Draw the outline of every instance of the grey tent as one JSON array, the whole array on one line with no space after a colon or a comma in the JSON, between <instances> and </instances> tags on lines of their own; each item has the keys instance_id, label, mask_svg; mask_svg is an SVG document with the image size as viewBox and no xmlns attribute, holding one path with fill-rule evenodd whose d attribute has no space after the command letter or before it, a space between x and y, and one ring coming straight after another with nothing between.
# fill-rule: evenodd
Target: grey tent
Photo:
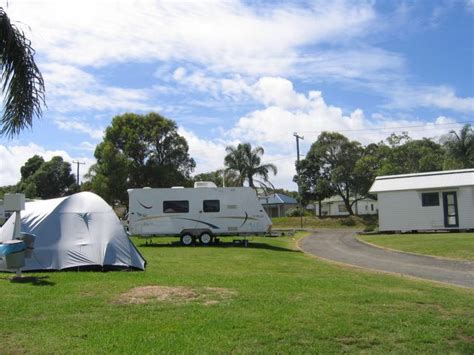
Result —
<instances>
[{"instance_id":1,"label":"grey tent","mask_svg":"<svg viewBox=\"0 0 474 355\"><path fill-rule=\"evenodd\" d=\"M124 230L122 225L112 209L102 198L90 192L82 192L67 197L26 203L25 210L21 212L21 232L28 233L36 235L32 257L26 259L26 264L23 270L58 270L83 267L120 268L131 268L144 270L146 262L130 240ZM0 242L11 240L13 235L15 215L12 215L5 224L0 231Z\"/></svg>"}]
</instances>

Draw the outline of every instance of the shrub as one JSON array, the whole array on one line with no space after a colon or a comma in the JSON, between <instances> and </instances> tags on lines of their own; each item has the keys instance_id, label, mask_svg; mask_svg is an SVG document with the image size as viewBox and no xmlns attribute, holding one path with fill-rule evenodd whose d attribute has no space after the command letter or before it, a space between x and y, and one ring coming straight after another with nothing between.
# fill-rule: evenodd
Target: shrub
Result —
<instances>
[{"instance_id":1,"label":"shrub","mask_svg":"<svg viewBox=\"0 0 474 355\"><path fill-rule=\"evenodd\" d=\"M289 217L297 217L310 215L309 213L305 211L298 208L295 208L291 209L286 212L286 216Z\"/></svg>"},{"instance_id":2,"label":"shrub","mask_svg":"<svg viewBox=\"0 0 474 355\"><path fill-rule=\"evenodd\" d=\"M349 216L349 217L344 218L340 220L341 225L348 226L355 226L357 224L355 218L353 216Z\"/></svg>"}]
</instances>

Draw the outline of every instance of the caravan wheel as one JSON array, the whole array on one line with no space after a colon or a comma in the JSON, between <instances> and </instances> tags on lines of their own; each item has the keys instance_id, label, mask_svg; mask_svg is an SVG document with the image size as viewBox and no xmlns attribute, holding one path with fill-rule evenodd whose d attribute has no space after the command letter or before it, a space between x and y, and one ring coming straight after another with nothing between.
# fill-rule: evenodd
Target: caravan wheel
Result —
<instances>
[{"instance_id":1,"label":"caravan wheel","mask_svg":"<svg viewBox=\"0 0 474 355\"><path fill-rule=\"evenodd\" d=\"M208 245L212 243L212 235L209 233L205 233L207 232L203 233L202 233L199 238L200 243L204 245Z\"/></svg>"},{"instance_id":2,"label":"caravan wheel","mask_svg":"<svg viewBox=\"0 0 474 355\"><path fill-rule=\"evenodd\" d=\"M192 244L194 240L193 236L190 234L183 234L181 237L181 244L185 246L188 246Z\"/></svg>"}]
</instances>

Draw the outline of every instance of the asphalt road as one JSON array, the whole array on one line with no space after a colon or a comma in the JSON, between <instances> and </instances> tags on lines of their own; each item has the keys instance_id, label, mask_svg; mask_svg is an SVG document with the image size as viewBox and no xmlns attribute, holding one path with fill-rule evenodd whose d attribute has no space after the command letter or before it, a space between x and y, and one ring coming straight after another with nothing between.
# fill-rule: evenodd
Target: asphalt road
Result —
<instances>
[{"instance_id":1,"label":"asphalt road","mask_svg":"<svg viewBox=\"0 0 474 355\"><path fill-rule=\"evenodd\" d=\"M388 250L371 246L361 242L355 238L356 232L344 230L324 230L309 236L300 241L300 248L305 252L323 258L359 267L421 278L465 287L474 288L474 262L449 260L433 257L416 255Z\"/></svg>"}]
</instances>

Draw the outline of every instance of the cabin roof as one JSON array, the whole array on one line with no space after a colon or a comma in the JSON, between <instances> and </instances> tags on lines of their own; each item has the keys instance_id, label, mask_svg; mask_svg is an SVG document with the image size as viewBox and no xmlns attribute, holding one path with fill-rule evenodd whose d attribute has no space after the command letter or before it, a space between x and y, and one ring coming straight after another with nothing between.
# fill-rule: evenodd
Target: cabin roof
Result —
<instances>
[{"instance_id":1,"label":"cabin roof","mask_svg":"<svg viewBox=\"0 0 474 355\"><path fill-rule=\"evenodd\" d=\"M374 193L393 191L420 190L425 189L450 188L465 186L474 186L474 169L463 169L461 170L441 171L433 172L383 176L377 177L369 191L369 192Z\"/></svg>"},{"instance_id":2,"label":"cabin roof","mask_svg":"<svg viewBox=\"0 0 474 355\"><path fill-rule=\"evenodd\" d=\"M279 204L298 204L297 200L292 197L279 193L275 193L275 194L264 196L259 197L260 202L262 205Z\"/></svg>"}]
</instances>

